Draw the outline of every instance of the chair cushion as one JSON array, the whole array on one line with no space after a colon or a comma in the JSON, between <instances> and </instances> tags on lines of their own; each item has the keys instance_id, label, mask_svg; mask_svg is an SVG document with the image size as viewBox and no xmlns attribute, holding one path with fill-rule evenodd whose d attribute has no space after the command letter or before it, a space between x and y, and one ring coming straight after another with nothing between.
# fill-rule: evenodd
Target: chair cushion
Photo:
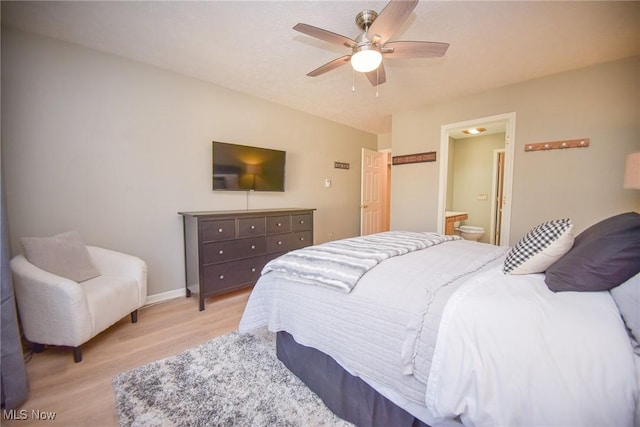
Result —
<instances>
[{"instance_id":1,"label":"chair cushion","mask_svg":"<svg viewBox=\"0 0 640 427\"><path fill-rule=\"evenodd\" d=\"M123 276L107 276L103 275L81 283L82 288L84 289L91 314L93 318L93 323L94 335L104 330L138 308L139 294L139 286L135 278Z\"/></svg>"},{"instance_id":2,"label":"chair cushion","mask_svg":"<svg viewBox=\"0 0 640 427\"><path fill-rule=\"evenodd\" d=\"M28 261L41 269L65 278L78 282L82 282L97 277L100 273L93 264L87 249L80 235L77 231L70 231L50 237L25 237L21 238L21 243L24 254Z\"/></svg>"}]
</instances>

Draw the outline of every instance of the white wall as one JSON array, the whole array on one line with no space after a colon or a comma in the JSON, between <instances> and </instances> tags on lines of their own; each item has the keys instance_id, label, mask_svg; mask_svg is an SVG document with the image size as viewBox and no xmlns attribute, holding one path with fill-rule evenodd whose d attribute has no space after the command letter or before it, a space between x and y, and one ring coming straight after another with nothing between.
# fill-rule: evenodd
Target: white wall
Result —
<instances>
[{"instance_id":1,"label":"white wall","mask_svg":"<svg viewBox=\"0 0 640 427\"><path fill-rule=\"evenodd\" d=\"M47 236L70 229L78 229L87 243L132 253L146 260L149 266L149 294L154 295L184 287L182 220L178 211L300 207L316 208L315 223L316 242L357 235L359 231L360 147L376 150L376 136L165 70L54 40L2 28L2 172L5 183L13 254L18 252L20 236ZM211 191L211 140L287 150L286 189L284 193L223 193ZM333 169L333 161L350 162L351 170ZM333 186L327 189L323 186L324 178L332 178Z\"/></svg>"},{"instance_id":2,"label":"white wall","mask_svg":"<svg viewBox=\"0 0 640 427\"><path fill-rule=\"evenodd\" d=\"M383 134L379 134L378 137L378 142L377 147L378 151L387 150L393 149L392 148L392 134L390 133L385 133Z\"/></svg>"},{"instance_id":3,"label":"white wall","mask_svg":"<svg viewBox=\"0 0 640 427\"><path fill-rule=\"evenodd\" d=\"M514 172L510 243L515 243L534 225L550 219L571 217L579 230L613 214L640 209L640 191L622 189L625 154L640 150L640 56L568 72L509 86L451 102L395 114L392 123L393 154L397 155L439 150L441 125L512 112L516 113ZM391 229L437 230L439 166L437 162L393 167ZM591 147L584 149L556 150L540 152L524 152L524 144L577 138L591 138Z\"/></svg>"}]
</instances>

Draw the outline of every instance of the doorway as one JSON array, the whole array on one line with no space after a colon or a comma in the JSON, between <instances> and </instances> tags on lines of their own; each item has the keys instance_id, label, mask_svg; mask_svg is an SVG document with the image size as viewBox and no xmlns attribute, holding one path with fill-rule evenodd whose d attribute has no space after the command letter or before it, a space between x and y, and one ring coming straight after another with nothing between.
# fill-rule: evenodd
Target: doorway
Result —
<instances>
[{"instance_id":1,"label":"doorway","mask_svg":"<svg viewBox=\"0 0 640 427\"><path fill-rule=\"evenodd\" d=\"M477 199L491 201L491 224L486 232L487 241L493 244L504 246L509 246L511 207L511 195L513 171L513 154L515 127L515 113L504 114L449 124L441 126L440 167L440 176L438 208L438 231L444 234L446 217L446 212L451 205L452 183L452 178L455 166L453 143L456 137L462 135L462 131L472 128L483 128L489 133L504 132L504 146L499 148L503 150L502 155L494 154L493 167L490 188L490 198L484 192L477 194ZM491 158L489 158L487 168L491 168ZM473 225L473 218L469 218L469 224Z\"/></svg>"}]
</instances>

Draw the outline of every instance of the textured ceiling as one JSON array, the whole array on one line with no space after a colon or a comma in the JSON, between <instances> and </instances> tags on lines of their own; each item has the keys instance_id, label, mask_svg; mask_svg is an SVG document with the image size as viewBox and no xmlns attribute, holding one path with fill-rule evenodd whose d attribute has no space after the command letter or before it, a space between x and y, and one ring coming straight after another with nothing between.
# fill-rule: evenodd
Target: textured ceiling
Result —
<instances>
[{"instance_id":1,"label":"textured ceiling","mask_svg":"<svg viewBox=\"0 0 640 427\"><path fill-rule=\"evenodd\" d=\"M354 38L360 33L354 22L357 12L366 9L383 10L386 1L259 1L69 2L2 2L2 24L78 44L158 66L376 134L390 132L392 114L555 73L640 54L640 2L514 1L422 1L391 40L422 40L451 43L446 57L434 59L386 59L387 83L379 86L378 95L364 76L345 66L315 78L307 77L306 73L331 60L348 53L348 49L328 44L291 30L296 23L302 22Z\"/></svg>"}]
</instances>

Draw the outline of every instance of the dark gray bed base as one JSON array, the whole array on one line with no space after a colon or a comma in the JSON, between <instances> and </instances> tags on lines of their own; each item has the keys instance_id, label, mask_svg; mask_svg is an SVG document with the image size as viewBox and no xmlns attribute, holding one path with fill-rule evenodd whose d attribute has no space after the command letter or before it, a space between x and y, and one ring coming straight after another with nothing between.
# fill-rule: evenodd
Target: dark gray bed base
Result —
<instances>
[{"instance_id":1,"label":"dark gray bed base","mask_svg":"<svg viewBox=\"0 0 640 427\"><path fill-rule=\"evenodd\" d=\"M315 393L320 397L328 408L341 418L360 427L370 426L421 427L429 427L380 394L361 379L348 373L332 358L316 349L298 344L288 332L278 332L276 344L278 359L282 361L285 366L298 377Z\"/></svg>"}]
</instances>

